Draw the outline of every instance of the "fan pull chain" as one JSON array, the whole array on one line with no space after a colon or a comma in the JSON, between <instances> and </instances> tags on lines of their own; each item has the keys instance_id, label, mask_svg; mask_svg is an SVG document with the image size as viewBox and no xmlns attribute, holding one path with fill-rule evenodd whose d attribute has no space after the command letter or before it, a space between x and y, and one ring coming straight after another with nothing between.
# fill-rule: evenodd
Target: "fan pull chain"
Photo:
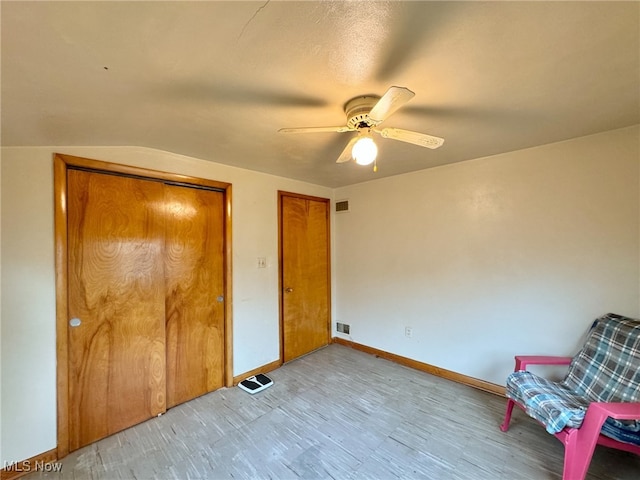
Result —
<instances>
[{"instance_id":1,"label":"fan pull chain","mask_svg":"<svg viewBox=\"0 0 640 480\"><path fill-rule=\"evenodd\" d=\"M377 172L377 160L378 159L374 160L373 172L375 172L373 173Z\"/></svg>"}]
</instances>

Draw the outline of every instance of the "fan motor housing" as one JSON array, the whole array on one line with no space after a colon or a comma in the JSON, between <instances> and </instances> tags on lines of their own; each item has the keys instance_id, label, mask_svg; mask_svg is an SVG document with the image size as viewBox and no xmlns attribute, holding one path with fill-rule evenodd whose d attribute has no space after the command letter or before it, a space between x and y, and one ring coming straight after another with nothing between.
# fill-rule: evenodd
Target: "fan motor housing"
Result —
<instances>
[{"instance_id":1,"label":"fan motor housing","mask_svg":"<svg viewBox=\"0 0 640 480\"><path fill-rule=\"evenodd\" d=\"M372 95L370 96L361 96L353 98L346 103L344 108L347 118L347 126L353 129L366 128L374 126L378 123L371 120L368 114L381 97Z\"/></svg>"}]
</instances>

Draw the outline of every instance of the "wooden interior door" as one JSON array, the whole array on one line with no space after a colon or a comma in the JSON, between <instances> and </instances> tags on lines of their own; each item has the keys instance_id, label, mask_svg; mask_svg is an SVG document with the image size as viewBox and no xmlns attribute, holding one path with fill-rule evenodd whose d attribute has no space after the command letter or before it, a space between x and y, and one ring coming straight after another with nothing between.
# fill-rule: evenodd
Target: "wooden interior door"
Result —
<instances>
[{"instance_id":1,"label":"wooden interior door","mask_svg":"<svg viewBox=\"0 0 640 480\"><path fill-rule=\"evenodd\" d=\"M284 362L292 360L328 344L330 339L330 283L329 200L280 192L280 229L281 275L282 357Z\"/></svg>"},{"instance_id":2,"label":"wooden interior door","mask_svg":"<svg viewBox=\"0 0 640 480\"><path fill-rule=\"evenodd\" d=\"M168 407L233 382L231 327L231 281L230 260L231 184L60 154L54 155L55 226L58 459L87 444L164 412Z\"/></svg>"},{"instance_id":3,"label":"wooden interior door","mask_svg":"<svg viewBox=\"0 0 640 480\"><path fill-rule=\"evenodd\" d=\"M216 191L165 185L165 202L167 214L165 252L167 360L167 404L168 408L219 388L224 385L224 244L224 193Z\"/></svg>"},{"instance_id":4,"label":"wooden interior door","mask_svg":"<svg viewBox=\"0 0 640 480\"><path fill-rule=\"evenodd\" d=\"M164 215L158 206L163 204L163 185L157 182L79 170L69 170L68 174L68 305L69 447L73 450L164 412L166 408L165 345L165 289L162 258L164 247Z\"/></svg>"}]
</instances>

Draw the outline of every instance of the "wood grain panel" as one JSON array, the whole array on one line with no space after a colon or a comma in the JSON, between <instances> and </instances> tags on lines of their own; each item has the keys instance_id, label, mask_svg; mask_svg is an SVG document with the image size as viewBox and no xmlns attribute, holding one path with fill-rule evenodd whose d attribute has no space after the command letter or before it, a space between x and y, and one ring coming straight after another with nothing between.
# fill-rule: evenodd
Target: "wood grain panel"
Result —
<instances>
[{"instance_id":1,"label":"wood grain panel","mask_svg":"<svg viewBox=\"0 0 640 480\"><path fill-rule=\"evenodd\" d=\"M231 184L214 180L161 171L104 161L63 154L55 154L55 158L61 161L65 164L79 169L104 172L124 176L139 178L154 179L164 183L168 183L192 186L200 186L212 189L227 190Z\"/></svg>"},{"instance_id":2,"label":"wood grain panel","mask_svg":"<svg viewBox=\"0 0 640 480\"><path fill-rule=\"evenodd\" d=\"M330 323L329 312L329 242L328 201L284 195L281 198L282 298L283 360L289 361L328 344Z\"/></svg>"},{"instance_id":3,"label":"wood grain panel","mask_svg":"<svg viewBox=\"0 0 640 480\"><path fill-rule=\"evenodd\" d=\"M69 346L70 450L75 449L164 412L166 408L164 279L162 253L164 248L163 187L161 183L112 175L68 170L68 277L69 318L78 317L82 323L77 327L68 327Z\"/></svg>"},{"instance_id":4,"label":"wood grain panel","mask_svg":"<svg viewBox=\"0 0 640 480\"><path fill-rule=\"evenodd\" d=\"M77 447L71 445L71 430L76 430L79 424L77 419L72 422L71 418L78 409L72 404L71 395L82 390L76 387L72 389L71 385L77 378L71 370L70 355L71 329L68 322L70 318L69 293L71 286L69 267L70 247L68 241L69 203L73 195L69 194L70 185L67 172L71 170L93 171L95 173L115 175L115 178L125 177L150 180L160 184L168 184L188 188L203 188L220 192L224 198L224 219L223 244L224 284L226 297L224 303L224 362L225 382L227 386L233 386L232 337L232 277L231 194L232 188L231 184L212 180L106 162L61 154L54 154L54 161L56 280L56 302L58 427L58 442L57 455L60 459ZM156 214L165 214L164 197L161 204L152 202ZM154 369L159 373L160 364L156 362ZM166 350L161 358L166 361Z\"/></svg>"},{"instance_id":5,"label":"wood grain panel","mask_svg":"<svg viewBox=\"0 0 640 480\"><path fill-rule=\"evenodd\" d=\"M220 192L166 185L165 190L165 204L167 214L165 244L167 365L167 407L173 406L224 386L224 302L217 297L224 297L224 195Z\"/></svg>"}]
</instances>

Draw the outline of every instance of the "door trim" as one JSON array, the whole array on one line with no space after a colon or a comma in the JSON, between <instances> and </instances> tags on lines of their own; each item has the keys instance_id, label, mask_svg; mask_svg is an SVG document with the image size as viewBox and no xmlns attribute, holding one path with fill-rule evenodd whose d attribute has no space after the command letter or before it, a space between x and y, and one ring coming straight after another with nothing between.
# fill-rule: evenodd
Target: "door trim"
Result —
<instances>
[{"instance_id":1,"label":"door trim","mask_svg":"<svg viewBox=\"0 0 640 480\"><path fill-rule=\"evenodd\" d=\"M56 311L57 399L57 458L61 459L69 453L69 413L68 322L67 205L67 170L71 168L81 169L117 175L129 176L198 188L214 189L224 193L224 276L225 299L224 344L224 382L227 387L233 386L232 289L232 220L231 216L232 192L232 184L206 179L89 159L56 153L54 157L54 224Z\"/></svg>"},{"instance_id":2,"label":"door trim","mask_svg":"<svg viewBox=\"0 0 640 480\"><path fill-rule=\"evenodd\" d=\"M327 216L326 220L327 232L327 285L327 302L328 307L327 324L327 345L331 342L332 309L331 274L331 223L330 218L331 214L330 203L331 199L278 190L278 267L279 265L278 278L279 322L279 334L280 346L279 350L280 358L280 363L284 364L284 327L283 264L283 197L290 197L315 201L322 202L327 204Z\"/></svg>"}]
</instances>

